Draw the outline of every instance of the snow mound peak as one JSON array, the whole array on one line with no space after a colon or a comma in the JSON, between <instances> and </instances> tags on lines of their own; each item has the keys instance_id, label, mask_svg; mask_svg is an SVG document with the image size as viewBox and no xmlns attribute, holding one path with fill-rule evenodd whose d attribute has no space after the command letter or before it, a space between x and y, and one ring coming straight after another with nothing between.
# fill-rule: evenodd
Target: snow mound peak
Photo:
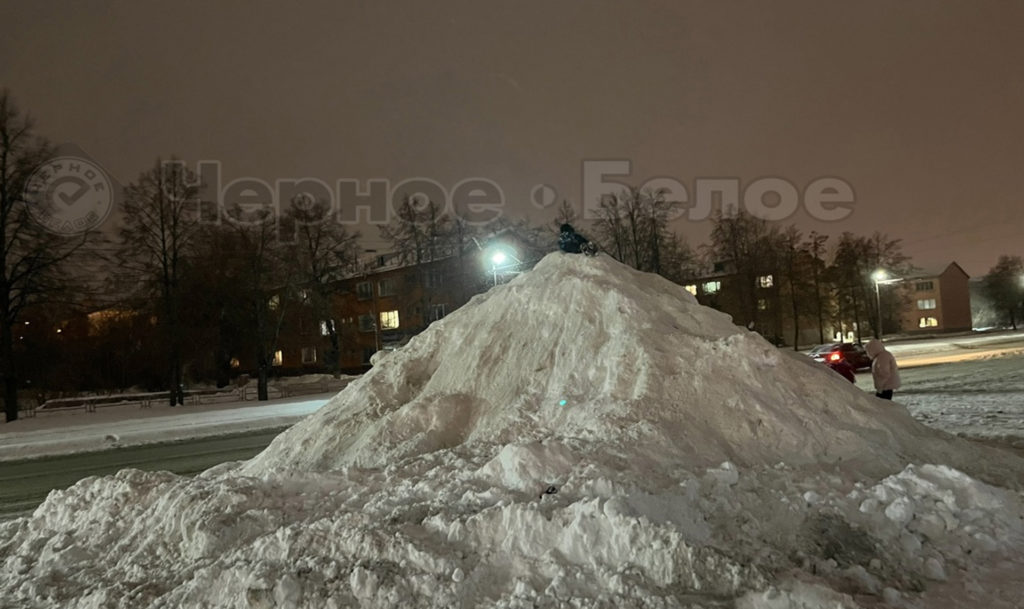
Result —
<instances>
[{"instance_id":1,"label":"snow mound peak","mask_svg":"<svg viewBox=\"0 0 1024 609\"><path fill-rule=\"evenodd\" d=\"M323 471L345 466L380 467L408 458L469 443L487 443L497 449L510 443L555 441L572 444L596 444L626 456L629 467L644 470L665 466L704 467L726 461L747 465L857 462L877 473L897 471L909 453L926 458L932 433L913 421L903 409L872 398L829 370L799 355L781 351L756 334L734 325L727 315L701 305L682 287L653 274L639 272L607 256L589 257L553 253L510 283L492 288L413 339L409 344L379 360L375 367L314 414L283 434L244 468L253 474L292 469Z\"/></svg>"}]
</instances>

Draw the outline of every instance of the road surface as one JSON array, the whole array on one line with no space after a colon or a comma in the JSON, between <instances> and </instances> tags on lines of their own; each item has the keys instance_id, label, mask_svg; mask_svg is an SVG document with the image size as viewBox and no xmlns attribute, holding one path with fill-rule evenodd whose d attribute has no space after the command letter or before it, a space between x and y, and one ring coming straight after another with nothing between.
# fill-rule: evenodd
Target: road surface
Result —
<instances>
[{"instance_id":1,"label":"road surface","mask_svg":"<svg viewBox=\"0 0 1024 609\"><path fill-rule=\"evenodd\" d=\"M127 467L149 471L164 470L183 475L193 475L220 463L251 458L268 445L284 428L277 429L170 443L154 444L93 452L0 463L0 520L18 516L31 511L42 502L51 490L67 488L84 477L109 475Z\"/></svg>"}]
</instances>

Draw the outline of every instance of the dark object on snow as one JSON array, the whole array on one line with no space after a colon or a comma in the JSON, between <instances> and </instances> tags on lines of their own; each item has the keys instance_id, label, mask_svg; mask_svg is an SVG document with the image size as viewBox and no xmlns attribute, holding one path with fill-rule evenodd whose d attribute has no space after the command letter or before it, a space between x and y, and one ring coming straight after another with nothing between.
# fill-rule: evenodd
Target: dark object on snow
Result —
<instances>
[{"instance_id":1,"label":"dark object on snow","mask_svg":"<svg viewBox=\"0 0 1024 609\"><path fill-rule=\"evenodd\" d=\"M546 488L540 496L539 498L542 499L544 495L549 495L556 494L558 491L557 487L556 487L552 485Z\"/></svg>"},{"instance_id":2,"label":"dark object on snow","mask_svg":"<svg viewBox=\"0 0 1024 609\"><path fill-rule=\"evenodd\" d=\"M561 224L558 244L562 252L573 253L583 253L589 256L596 255L598 247L576 231L570 224Z\"/></svg>"},{"instance_id":3,"label":"dark object on snow","mask_svg":"<svg viewBox=\"0 0 1024 609\"><path fill-rule=\"evenodd\" d=\"M836 361L828 363L829 368L840 374L852 383L856 383L855 368L845 359L841 359Z\"/></svg>"}]
</instances>

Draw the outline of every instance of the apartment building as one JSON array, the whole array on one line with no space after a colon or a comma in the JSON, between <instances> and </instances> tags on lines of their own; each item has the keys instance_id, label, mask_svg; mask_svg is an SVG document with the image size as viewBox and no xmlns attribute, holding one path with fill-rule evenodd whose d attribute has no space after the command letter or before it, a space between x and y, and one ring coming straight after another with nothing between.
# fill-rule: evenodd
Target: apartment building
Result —
<instances>
[{"instance_id":1,"label":"apartment building","mask_svg":"<svg viewBox=\"0 0 1024 609\"><path fill-rule=\"evenodd\" d=\"M969 281L970 277L956 262L952 262L940 271L925 272L901 279L900 286L904 295L903 305L901 313L901 331L905 333L923 333L964 331L972 329L971 301Z\"/></svg>"}]
</instances>

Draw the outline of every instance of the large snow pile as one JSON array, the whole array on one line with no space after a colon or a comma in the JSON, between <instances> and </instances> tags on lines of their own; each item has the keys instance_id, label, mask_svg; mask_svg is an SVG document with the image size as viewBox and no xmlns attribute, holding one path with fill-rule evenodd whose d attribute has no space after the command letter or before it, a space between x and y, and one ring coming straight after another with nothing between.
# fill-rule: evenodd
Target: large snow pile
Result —
<instances>
[{"instance_id":1,"label":"large snow pile","mask_svg":"<svg viewBox=\"0 0 1024 609\"><path fill-rule=\"evenodd\" d=\"M608 258L551 254L530 272L479 297L392 354L249 462L219 466L193 479L129 470L53 493L32 517L0 525L0 607L193 607L662 608L691 607L1019 607L1024 587L1024 501L1019 491L1024 461L920 426L900 406L873 399L824 367L776 349L659 277L636 272Z\"/></svg>"}]
</instances>

